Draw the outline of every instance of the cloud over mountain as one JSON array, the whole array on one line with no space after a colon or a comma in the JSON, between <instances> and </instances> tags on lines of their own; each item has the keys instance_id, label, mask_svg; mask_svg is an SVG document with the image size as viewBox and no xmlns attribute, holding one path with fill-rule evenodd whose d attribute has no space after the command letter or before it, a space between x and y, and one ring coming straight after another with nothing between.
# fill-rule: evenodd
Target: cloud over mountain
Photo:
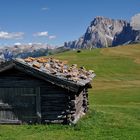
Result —
<instances>
[{"instance_id":1,"label":"cloud over mountain","mask_svg":"<svg viewBox=\"0 0 140 140\"><path fill-rule=\"evenodd\" d=\"M20 42L16 42L15 44L14 42L14 45L19 46L22 44Z\"/></svg>"},{"instance_id":2,"label":"cloud over mountain","mask_svg":"<svg viewBox=\"0 0 140 140\"><path fill-rule=\"evenodd\" d=\"M134 30L140 30L140 14L137 14L131 18L131 25Z\"/></svg>"}]
</instances>

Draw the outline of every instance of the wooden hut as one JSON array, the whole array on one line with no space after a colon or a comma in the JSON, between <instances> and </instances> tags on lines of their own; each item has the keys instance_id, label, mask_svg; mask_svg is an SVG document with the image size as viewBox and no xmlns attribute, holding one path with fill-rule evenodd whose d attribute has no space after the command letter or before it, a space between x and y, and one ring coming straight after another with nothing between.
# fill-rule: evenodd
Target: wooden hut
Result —
<instances>
[{"instance_id":1,"label":"wooden hut","mask_svg":"<svg viewBox=\"0 0 140 140\"><path fill-rule=\"evenodd\" d=\"M86 113L88 109L88 88L91 87L89 80L85 79L78 83L61 77L55 74L49 73L42 69L39 64L45 64L43 63L32 63L32 66L28 61L24 61L20 59L14 60L0 64L0 124L17 124L30 123L28 124L37 123L60 123L67 124L76 123L80 117Z\"/></svg>"}]
</instances>

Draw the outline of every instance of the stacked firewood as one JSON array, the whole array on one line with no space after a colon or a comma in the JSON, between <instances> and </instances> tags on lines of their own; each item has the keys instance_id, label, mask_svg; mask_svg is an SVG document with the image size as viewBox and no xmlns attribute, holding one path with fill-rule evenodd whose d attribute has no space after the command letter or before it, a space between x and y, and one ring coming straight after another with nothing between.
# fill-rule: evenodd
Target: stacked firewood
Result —
<instances>
[{"instance_id":1,"label":"stacked firewood","mask_svg":"<svg viewBox=\"0 0 140 140\"><path fill-rule=\"evenodd\" d=\"M76 82L80 82L84 80L86 80L91 81L95 75L93 70L88 70L88 71L83 67L78 68L76 64L74 64L70 66L67 65L67 61L61 61L57 59L51 58L44 58L46 57L36 58L28 57L28 58L20 60L21 61L41 71L57 76L57 77L65 79Z\"/></svg>"}]
</instances>

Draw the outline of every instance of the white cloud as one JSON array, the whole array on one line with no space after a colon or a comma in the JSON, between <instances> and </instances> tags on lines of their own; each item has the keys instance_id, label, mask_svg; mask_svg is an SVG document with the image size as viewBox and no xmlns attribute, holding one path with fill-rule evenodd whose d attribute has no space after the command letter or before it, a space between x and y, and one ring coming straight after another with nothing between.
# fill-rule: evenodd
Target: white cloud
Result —
<instances>
[{"instance_id":1,"label":"white cloud","mask_svg":"<svg viewBox=\"0 0 140 140\"><path fill-rule=\"evenodd\" d=\"M55 39L57 37L54 35L49 35L48 31L44 31L42 32L38 32L33 34L33 36L38 37L45 37L49 39L50 40Z\"/></svg>"},{"instance_id":2,"label":"white cloud","mask_svg":"<svg viewBox=\"0 0 140 140\"><path fill-rule=\"evenodd\" d=\"M49 40L54 39L57 37L55 35L52 35L47 38L51 39Z\"/></svg>"},{"instance_id":3,"label":"white cloud","mask_svg":"<svg viewBox=\"0 0 140 140\"><path fill-rule=\"evenodd\" d=\"M48 37L48 32L46 31L42 32L38 32L34 34L34 36L43 37Z\"/></svg>"},{"instance_id":4,"label":"white cloud","mask_svg":"<svg viewBox=\"0 0 140 140\"><path fill-rule=\"evenodd\" d=\"M0 31L0 39L22 39L24 34L23 32L10 32Z\"/></svg>"},{"instance_id":5,"label":"white cloud","mask_svg":"<svg viewBox=\"0 0 140 140\"><path fill-rule=\"evenodd\" d=\"M137 14L131 18L131 25L134 30L140 30L140 14Z\"/></svg>"},{"instance_id":6,"label":"white cloud","mask_svg":"<svg viewBox=\"0 0 140 140\"><path fill-rule=\"evenodd\" d=\"M30 42L30 43L27 44L30 45L30 46L34 44Z\"/></svg>"},{"instance_id":7,"label":"white cloud","mask_svg":"<svg viewBox=\"0 0 140 140\"><path fill-rule=\"evenodd\" d=\"M40 9L44 11L46 11L50 9L48 7L44 7Z\"/></svg>"},{"instance_id":8,"label":"white cloud","mask_svg":"<svg viewBox=\"0 0 140 140\"><path fill-rule=\"evenodd\" d=\"M13 44L19 46L22 44L20 42L16 42L16 43Z\"/></svg>"}]
</instances>

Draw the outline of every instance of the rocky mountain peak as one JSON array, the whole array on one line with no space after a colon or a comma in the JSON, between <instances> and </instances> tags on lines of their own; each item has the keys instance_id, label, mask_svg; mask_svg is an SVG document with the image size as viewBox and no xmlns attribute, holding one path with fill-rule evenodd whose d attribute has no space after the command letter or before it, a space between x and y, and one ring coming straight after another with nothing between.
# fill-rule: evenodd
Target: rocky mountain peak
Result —
<instances>
[{"instance_id":1,"label":"rocky mountain peak","mask_svg":"<svg viewBox=\"0 0 140 140\"><path fill-rule=\"evenodd\" d=\"M108 20L109 19L102 16L98 16L96 17L95 17L91 23L90 27L91 26L97 26L95 25L100 24Z\"/></svg>"},{"instance_id":2,"label":"rocky mountain peak","mask_svg":"<svg viewBox=\"0 0 140 140\"><path fill-rule=\"evenodd\" d=\"M120 20L107 18L102 16L98 16L93 19L87 29L84 35L81 36L78 40L67 42L66 41L64 45L65 47L74 48L98 48L114 46L131 43L134 42L140 42L140 14L136 14L136 15L132 17L131 22L128 22L124 20Z\"/></svg>"},{"instance_id":3,"label":"rocky mountain peak","mask_svg":"<svg viewBox=\"0 0 140 140\"><path fill-rule=\"evenodd\" d=\"M116 33L116 34L113 41L112 46L116 46L126 44L132 43L136 43L140 42L140 14L137 14L131 18L131 22L126 24L123 28L123 29L120 33Z\"/></svg>"},{"instance_id":4,"label":"rocky mountain peak","mask_svg":"<svg viewBox=\"0 0 140 140\"><path fill-rule=\"evenodd\" d=\"M116 33L118 33L122 31L124 25L128 23L127 22L123 20L116 20L100 16L98 16L94 18L90 25L87 29L84 35L77 40L76 41L66 42L64 46L66 47L75 48L91 48L95 47L99 48L104 47L111 46L112 44L113 39Z\"/></svg>"}]
</instances>

